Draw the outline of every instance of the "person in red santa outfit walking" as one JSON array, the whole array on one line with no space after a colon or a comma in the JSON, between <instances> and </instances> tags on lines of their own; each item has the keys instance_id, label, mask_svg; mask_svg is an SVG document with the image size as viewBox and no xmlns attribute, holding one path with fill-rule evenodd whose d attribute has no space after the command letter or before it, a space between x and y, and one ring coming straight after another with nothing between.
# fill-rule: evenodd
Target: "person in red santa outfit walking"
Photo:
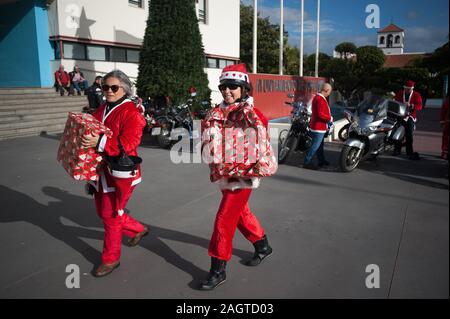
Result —
<instances>
[{"instance_id":1,"label":"person in red santa outfit walking","mask_svg":"<svg viewBox=\"0 0 450 319\"><path fill-rule=\"evenodd\" d=\"M270 144L267 128L269 123L264 116L254 105L253 98L248 95L250 87L249 78L244 64L225 66L220 77L219 89L224 101L208 112L202 123L202 129L203 157L209 164L211 172L210 179L220 187L222 194L222 199L216 217L214 229L208 249L208 253L211 258L211 267L208 277L201 283L200 290L211 290L226 281L226 263L231 259L234 234L237 228L253 245L255 249L253 257L245 263L249 266L257 266L272 253L272 249L269 245L267 237L258 220L249 208L248 203L252 190L258 187L261 177L273 175L277 169L277 162Z\"/></svg>"},{"instance_id":2,"label":"person in red santa outfit walking","mask_svg":"<svg viewBox=\"0 0 450 319\"><path fill-rule=\"evenodd\" d=\"M443 131L441 149L441 158L448 160L449 159L448 155L449 141L449 100L448 93L441 107L440 118L440 124Z\"/></svg>"},{"instance_id":3,"label":"person in red santa outfit walking","mask_svg":"<svg viewBox=\"0 0 450 319\"><path fill-rule=\"evenodd\" d=\"M418 92L414 91L414 87L415 83L409 79L405 85L403 90L401 90L395 95L395 100L399 102L405 103L409 109L409 116L400 123L405 127L406 147L406 152L408 157L413 160L419 160L419 154L413 151L413 133L415 129L415 124L417 120L417 111L420 111L422 108L422 100L421 96ZM401 155L402 141L399 141L395 146L393 154L395 156Z\"/></svg>"},{"instance_id":4,"label":"person in red santa outfit walking","mask_svg":"<svg viewBox=\"0 0 450 319\"><path fill-rule=\"evenodd\" d=\"M104 123L113 133L112 137L108 138L104 135L89 135L83 137L82 147L94 147L106 158L111 160L117 166L104 165L100 174L99 181L89 186L94 196L97 213L103 221L105 231L102 258L102 263L94 272L95 277L102 277L109 274L120 265L122 235L129 236L128 246L136 246L144 236L148 234L148 228L123 211L135 187L141 180L141 172L138 161L130 163L123 163L137 158L137 151L146 122L136 105L130 98L132 96L131 81L121 70L115 70L105 75L102 87L107 102L103 104L92 114L96 119ZM119 164L113 159L120 159Z\"/></svg>"}]
</instances>

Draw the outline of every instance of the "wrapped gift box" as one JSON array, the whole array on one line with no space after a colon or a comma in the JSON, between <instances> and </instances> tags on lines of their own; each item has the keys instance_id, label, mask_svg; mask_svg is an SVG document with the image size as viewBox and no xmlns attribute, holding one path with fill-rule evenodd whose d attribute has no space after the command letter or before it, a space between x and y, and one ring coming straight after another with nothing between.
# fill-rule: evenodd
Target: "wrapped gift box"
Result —
<instances>
[{"instance_id":1,"label":"wrapped gift box","mask_svg":"<svg viewBox=\"0 0 450 319\"><path fill-rule=\"evenodd\" d=\"M87 135L93 132L97 134L104 133L107 137L112 137L112 131L90 114L69 112L68 119L60 143L57 156L57 160L71 176L76 180L97 181L99 176L98 173L103 157L93 148L82 148L81 143L83 135Z\"/></svg>"}]
</instances>

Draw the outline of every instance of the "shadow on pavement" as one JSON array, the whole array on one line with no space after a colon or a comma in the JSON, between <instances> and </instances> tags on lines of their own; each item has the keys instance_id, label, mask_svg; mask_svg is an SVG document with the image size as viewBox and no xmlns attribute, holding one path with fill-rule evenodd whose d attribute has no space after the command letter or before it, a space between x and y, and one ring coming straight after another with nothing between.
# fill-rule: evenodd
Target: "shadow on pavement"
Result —
<instances>
[{"instance_id":1,"label":"shadow on pavement","mask_svg":"<svg viewBox=\"0 0 450 319\"><path fill-rule=\"evenodd\" d=\"M417 161L409 160L404 154L397 157L392 157L389 153L385 153L382 157L375 160L367 160L360 163L355 170L364 170L372 173L379 174L424 186L441 189L449 189L449 184L431 180L429 179L440 179L448 177L448 162L432 156L426 155L421 155L421 159ZM332 146L325 149L325 156L331 165L320 170L320 172L351 174L342 172L339 166L340 149L336 146ZM284 165L291 166L303 170L302 166L304 158L304 153L298 152L290 155L287 161ZM314 182L304 180L304 181L294 178L297 182L310 184ZM290 182L291 176L283 176L279 178Z\"/></svg>"},{"instance_id":2,"label":"shadow on pavement","mask_svg":"<svg viewBox=\"0 0 450 319\"><path fill-rule=\"evenodd\" d=\"M38 227L56 239L65 243L79 253L95 267L101 262L101 253L83 241L84 238L103 240L103 230L95 230L83 228L104 228L101 220L96 216L94 202L91 198L74 195L62 189L47 186L42 188L43 193L58 200L50 202L46 205L40 203L27 195L4 186L0 184L0 204L2 208L0 219L0 223L27 222ZM193 278L189 285L193 290L197 285L197 281L205 278L207 272L199 268L189 261L183 258L161 240L162 238L200 246L207 250L210 240L185 233L147 224L150 234L142 240L140 246L156 254L175 267L189 274ZM252 253L234 248L233 254L243 259L250 257ZM80 226L71 226L62 224L62 217Z\"/></svg>"}]
</instances>

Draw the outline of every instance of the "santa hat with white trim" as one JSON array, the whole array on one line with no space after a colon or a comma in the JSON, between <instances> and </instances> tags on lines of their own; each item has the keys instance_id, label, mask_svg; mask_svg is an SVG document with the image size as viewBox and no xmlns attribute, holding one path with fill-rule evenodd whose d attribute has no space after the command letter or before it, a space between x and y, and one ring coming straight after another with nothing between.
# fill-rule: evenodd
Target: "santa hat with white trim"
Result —
<instances>
[{"instance_id":1,"label":"santa hat with white trim","mask_svg":"<svg viewBox=\"0 0 450 319\"><path fill-rule=\"evenodd\" d=\"M250 82L248 74L246 69L246 65L244 64L238 64L234 65L230 65L225 67L222 71L222 73L219 79L220 80L220 84L234 84L240 86L242 86L249 90L250 88Z\"/></svg>"},{"instance_id":2,"label":"santa hat with white trim","mask_svg":"<svg viewBox=\"0 0 450 319\"><path fill-rule=\"evenodd\" d=\"M415 83L411 80L409 80L405 83L404 88L413 89L414 89Z\"/></svg>"}]
</instances>

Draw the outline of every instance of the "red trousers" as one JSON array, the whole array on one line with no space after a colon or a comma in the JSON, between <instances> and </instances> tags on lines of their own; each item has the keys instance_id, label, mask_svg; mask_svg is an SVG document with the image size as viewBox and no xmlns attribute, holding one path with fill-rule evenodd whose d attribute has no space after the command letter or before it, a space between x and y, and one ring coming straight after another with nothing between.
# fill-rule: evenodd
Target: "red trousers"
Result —
<instances>
[{"instance_id":1,"label":"red trousers","mask_svg":"<svg viewBox=\"0 0 450 319\"><path fill-rule=\"evenodd\" d=\"M216 217L213 234L209 245L208 254L212 257L227 261L231 259L232 253L232 241L237 227L244 237L252 243L262 239L264 235L264 230L257 219L250 210L248 206L248 202L252 189L240 189L235 191L227 190L222 190L223 196Z\"/></svg>"},{"instance_id":2,"label":"red trousers","mask_svg":"<svg viewBox=\"0 0 450 319\"><path fill-rule=\"evenodd\" d=\"M120 259L121 249L122 235L132 238L136 236L137 233L144 231L144 226L126 213L121 216L118 215L115 207L116 202L115 197L116 192L104 193L101 190L95 194L95 201L97 213L103 222L105 231L102 258L102 263L114 263ZM125 202L126 203L131 195L132 190Z\"/></svg>"}]
</instances>

